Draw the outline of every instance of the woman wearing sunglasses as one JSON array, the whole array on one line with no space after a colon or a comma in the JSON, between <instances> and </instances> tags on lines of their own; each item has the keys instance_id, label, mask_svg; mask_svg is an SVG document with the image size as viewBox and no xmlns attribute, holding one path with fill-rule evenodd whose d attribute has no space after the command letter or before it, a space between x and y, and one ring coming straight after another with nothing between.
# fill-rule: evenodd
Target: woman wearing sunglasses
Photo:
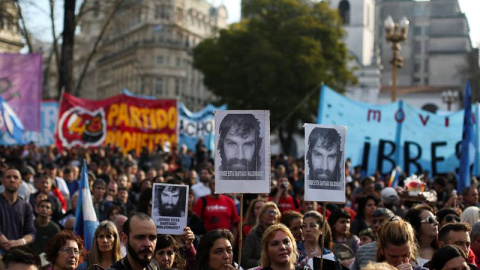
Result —
<instances>
[{"instance_id":1,"label":"woman wearing sunglasses","mask_svg":"<svg viewBox=\"0 0 480 270\"><path fill-rule=\"evenodd\" d=\"M435 251L439 248L438 241L438 233L439 229L438 226L439 224L435 216L431 207L427 205L416 205L408 211L404 219L409 222L414 229L417 242L419 246L419 252L417 261L418 265L422 266L431 259Z\"/></svg>"},{"instance_id":2,"label":"woman wearing sunglasses","mask_svg":"<svg viewBox=\"0 0 480 270\"><path fill-rule=\"evenodd\" d=\"M251 231L246 238L243 246L242 251L241 266L245 269L251 268L259 266L260 256L262 249L262 245L261 240L266 229L272 225L277 224L279 221L281 216L278 206L273 202L266 202L260 210L260 212L257 218L258 220L257 225L253 227Z\"/></svg>"}]
</instances>

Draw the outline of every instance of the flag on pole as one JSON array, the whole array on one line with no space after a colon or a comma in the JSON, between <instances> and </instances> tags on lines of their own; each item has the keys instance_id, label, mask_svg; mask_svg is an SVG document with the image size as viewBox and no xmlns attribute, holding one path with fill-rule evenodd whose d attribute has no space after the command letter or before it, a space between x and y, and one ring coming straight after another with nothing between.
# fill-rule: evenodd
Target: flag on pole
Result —
<instances>
[{"instance_id":1,"label":"flag on pole","mask_svg":"<svg viewBox=\"0 0 480 270\"><path fill-rule=\"evenodd\" d=\"M475 156L475 140L473 132L473 123L471 105L471 95L470 82L471 81L467 80L464 103L464 121L462 137L459 172L458 191L460 194L464 188L469 187L471 182L470 169L470 165L474 162Z\"/></svg>"},{"instance_id":2,"label":"flag on pole","mask_svg":"<svg viewBox=\"0 0 480 270\"><path fill-rule=\"evenodd\" d=\"M18 143L23 143L23 138L22 140L24 129L24 127L20 119L8 103L0 96L0 112L5 128L12 138Z\"/></svg>"},{"instance_id":3,"label":"flag on pole","mask_svg":"<svg viewBox=\"0 0 480 270\"><path fill-rule=\"evenodd\" d=\"M74 229L75 233L83 238L86 251L90 251L93 245L94 238L94 234L96 229L99 224L93 205L92 199L89 186L87 170L86 161L84 160L81 172L80 183L80 187L78 201L76 209Z\"/></svg>"}]
</instances>

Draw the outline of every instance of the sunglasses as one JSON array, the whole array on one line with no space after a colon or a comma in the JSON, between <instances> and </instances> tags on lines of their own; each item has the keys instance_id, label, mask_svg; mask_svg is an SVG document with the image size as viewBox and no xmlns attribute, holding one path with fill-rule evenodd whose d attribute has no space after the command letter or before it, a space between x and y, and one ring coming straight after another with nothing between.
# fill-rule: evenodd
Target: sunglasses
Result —
<instances>
[{"instance_id":1,"label":"sunglasses","mask_svg":"<svg viewBox=\"0 0 480 270\"><path fill-rule=\"evenodd\" d=\"M447 216L444 218L446 222L451 222L455 220L458 224L460 222L460 218L457 216Z\"/></svg>"},{"instance_id":2,"label":"sunglasses","mask_svg":"<svg viewBox=\"0 0 480 270\"><path fill-rule=\"evenodd\" d=\"M430 216L428 217L423 220L422 219L420 223L426 223L431 224L438 223L435 217L434 216Z\"/></svg>"}]
</instances>

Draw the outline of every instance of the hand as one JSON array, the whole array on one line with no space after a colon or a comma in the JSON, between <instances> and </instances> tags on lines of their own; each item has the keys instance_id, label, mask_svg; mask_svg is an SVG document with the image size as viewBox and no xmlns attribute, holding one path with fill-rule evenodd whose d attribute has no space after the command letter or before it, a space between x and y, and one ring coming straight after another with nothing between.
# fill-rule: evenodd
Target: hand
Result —
<instances>
[{"instance_id":1,"label":"hand","mask_svg":"<svg viewBox=\"0 0 480 270\"><path fill-rule=\"evenodd\" d=\"M449 199L445 204L444 208L454 208L458 207L458 195L452 195Z\"/></svg>"},{"instance_id":2,"label":"hand","mask_svg":"<svg viewBox=\"0 0 480 270\"><path fill-rule=\"evenodd\" d=\"M184 230L183 239L185 243L185 246L190 247L192 245L195 238L195 236L194 234L189 227L185 227Z\"/></svg>"},{"instance_id":3,"label":"hand","mask_svg":"<svg viewBox=\"0 0 480 270\"><path fill-rule=\"evenodd\" d=\"M228 270L236 270L236 268L231 264L224 264L223 267L224 265L223 269Z\"/></svg>"},{"instance_id":4,"label":"hand","mask_svg":"<svg viewBox=\"0 0 480 270\"><path fill-rule=\"evenodd\" d=\"M397 265L396 269L397 268L399 270L413 270L412 266L410 266L412 265L408 263L405 263Z\"/></svg>"}]
</instances>

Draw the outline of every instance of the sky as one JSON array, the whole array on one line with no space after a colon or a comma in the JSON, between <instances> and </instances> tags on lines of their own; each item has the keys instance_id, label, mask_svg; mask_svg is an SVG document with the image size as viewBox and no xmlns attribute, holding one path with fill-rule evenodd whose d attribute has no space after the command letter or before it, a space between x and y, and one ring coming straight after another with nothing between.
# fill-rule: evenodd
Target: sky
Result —
<instances>
[{"instance_id":1,"label":"sky","mask_svg":"<svg viewBox=\"0 0 480 270\"><path fill-rule=\"evenodd\" d=\"M477 12L480 11L480 0L459 0L460 8L462 12L466 13L467 18L469 22L471 40L474 47L480 47L480 17ZM228 23L236 22L240 20L240 6L241 0L206 0L215 5L219 5L221 4L225 5L228 11Z\"/></svg>"},{"instance_id":2,"label":"sky","mask_svg":"<svg viewBox=\"0 0 480 270\"><path fill-rule=\"evenodd\" d=\"M24 7L25 17L27 20L27 25L33 34L43 40L51 40L51 35L48 16L48 1L44 0L39 1L35 1L35 7L31 6L27 8ZM480 16L477 14L480 9L480 0L459 0L460 7L461 11L465 13L469 22L471 40L474 47L480 47ZM240 6L241 0L205 0L215 6L218 6L222 4L226 6L228 13L228 23L237 22L240 20ZM63 1L54 1L57 5L55 12L55 16L60 19L63 15L61 9L63 6ZM62 19L56 20L57 28L62 24Z\"/></svg>"}]
</instances>

